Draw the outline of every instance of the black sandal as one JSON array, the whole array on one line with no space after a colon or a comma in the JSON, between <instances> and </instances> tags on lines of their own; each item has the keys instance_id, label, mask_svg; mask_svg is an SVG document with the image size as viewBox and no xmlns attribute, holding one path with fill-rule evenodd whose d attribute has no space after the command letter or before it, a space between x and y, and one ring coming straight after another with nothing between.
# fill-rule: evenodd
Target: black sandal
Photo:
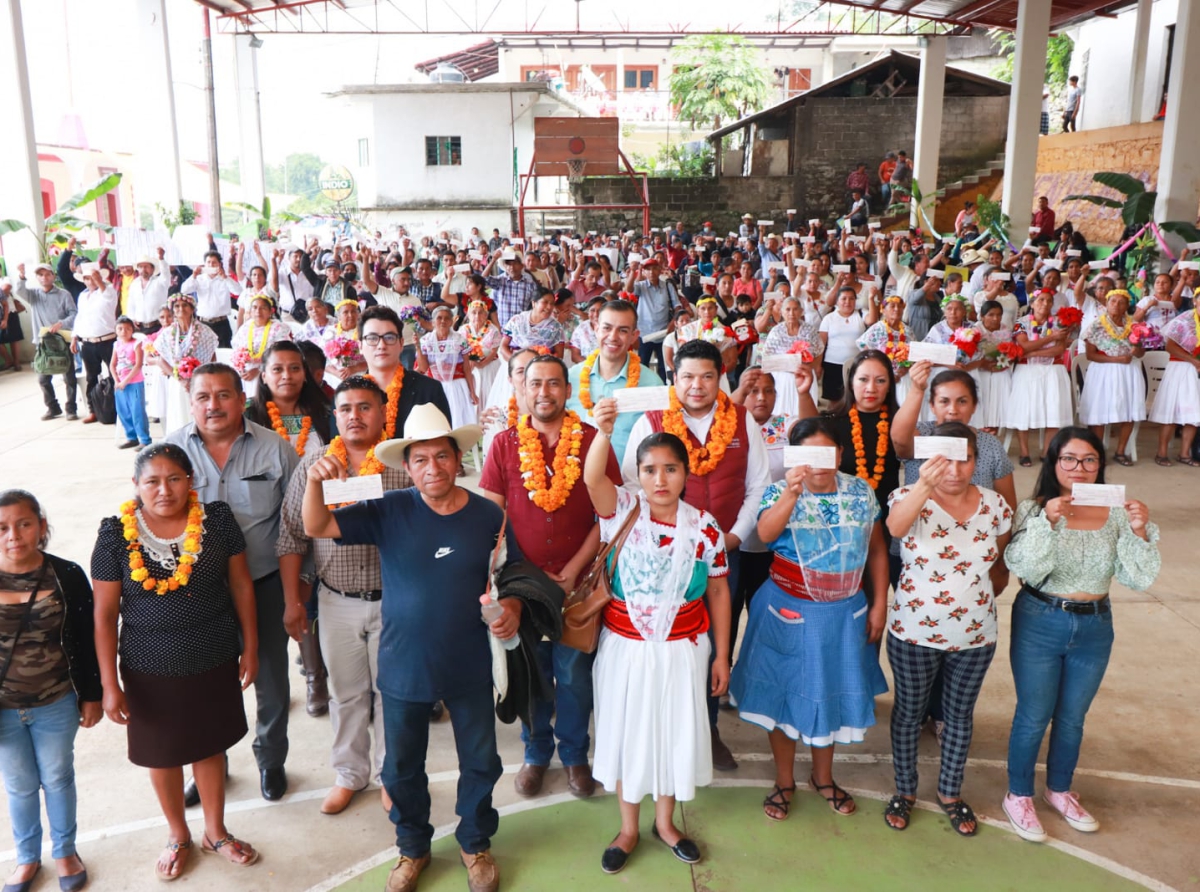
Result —
<instances>
[{"instance_id":1,"label":"black sandal","mask_svg":"<svg viewBox=\"0 0 1200 892\"><path fill-rule=\"evenodd\" d=\"M834 812L840 815L847 816L854 814L856 807L853 797L834 782L828 785L820 785L815 782L815 777L810 774L810 784L815 791L824 798ZM842 806L848 804L855 806L851 811L842 811ZM826 794L822 791L830 789L834 790L832 796Z\"/></svg>"},{"instance_id":2,"label":"black sandal","mask_svg":"<svg viewBox=\"0 0 1200 892\"><path fill-rule=\"evenodd\" d=\"M1123 453L1116 453L1113 458L1114 462L1124 467L1130 467L1134 466L1134 463L1129 456Z\"/></svg>"},{"instance_id":3,"label":"black sandal","mask_svg":"<svg viewBox=\"0 0 1200 892\"><path fill-rule=\"evenodd\" d=\"M1032 461L1030 456L1019 456L1019 465L1027 468L1032 466Z\"/></svg>"},{"instance_id":4,"label":"black sandal","mask_svg":"<svg viewBox=\"0 0 1200 892\"><path fill-rule=\"evenodd\" d=\"M795 785L785 788L776 783L771 792L763 801L764 814L770 819L777 822L781 822L787 819L789 813L791 801L783 797L785 793L794 793L796 789ZM776 817L765 811L768 807L777 809L783 813L783 817Z\"/></svg>"},{"instance_id":5,"label":"black sandal","mask_svg":"<svg viewBox=\"0 0 1200 892\"><path fill-rule=\"evenodd\" d=\"M1167 456L1160 456L1156 455L1154 460L1156 464L1162 467L1172 467L1172 463Z\"/></svg>"},{"instance_id":6,"label":"black sandal","mask_svg":"<svg viewBox=\"0 0 1200 892\"><path fill-rule=\"evenodd\" d=\"M910 800L896 793L889 801L884 811L885 822L890 829L901 831L907 829L911 816L911 812L916 800ZM904 823L899 826L894 825L891 821L887 820L890 816L901 819Z\"/></svg>"},{"instance_id":7,"label":"black sandal","mask_svg":"<svg viewBox=\"0 0 1200 892\"><path fill-rule=\"evenodd\" d=\"M955 832L962 836L968 837L973 836L978 832L979 823L972 809L961 799L948 803L939 801L938 803L943 812L949 816L951 825ZM969 831L962 830L963 823L975 823L975 828Z\"/></svg>"}]
</instances>

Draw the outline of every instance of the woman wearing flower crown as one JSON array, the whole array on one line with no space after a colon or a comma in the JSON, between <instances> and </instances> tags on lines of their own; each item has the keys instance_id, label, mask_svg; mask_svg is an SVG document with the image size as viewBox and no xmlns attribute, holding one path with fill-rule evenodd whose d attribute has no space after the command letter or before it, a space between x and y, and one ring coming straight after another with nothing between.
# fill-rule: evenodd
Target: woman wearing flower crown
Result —
<instances>
[{"instance_id":1,"label":"woman wearing flower crown","mask_svg":"<svg viewBox=\"0 0 1200 892\"><path fill-rule=\"evenodd\" d=\"M162 416L164 434L168 434L190 422L191 417L188 387L192 369L213 361L218 347L218 336L195 316L196 299L194 295L179 294L172 297L171 307L174 322L161 330L154 342L160 369L165 377L165 412Z\"/></svg>"},{"instance_id":2,"label":"woman wearing flower crown","mask_svg":"<svg viewBox=\"0 0 1200 892\"><path fill-rule=\"evenodd\" d=\"M1200 419L1200 311L1195 309L1188 313L1175 317L1162 330L1166 350L1171 358L1149 413L1149 420L1160 425L1158 448L1155 463L1166 468L1172 464L1167 452L1176 425L1182 426L1182 437L1177 460L1182 464L1194 467L1200 465L1192 457L1192 446Z\"/></svg>"},{"instance_id":3,"label":"woman wearing flower crown","mask_svg":"<svg viewBox=\"0 0 1200 892\"><path fill-rule=\"evenodd\" d=\"M907 395L910 383L907 376L909 332L902 320L904 303L900 295L892 294L884 298L881 304L876 304L881 318L869 327L857 343L860 350L878 350L891 360L895 393L895 398L901 405Z\"/></svg>"},{"instance_id":4,"label":"woman wearing flower crown","mask_svg":"<svg viewBox=\"0 0 1200 892\"><path fill-rule=\"evenodd\" d=\"M1013 359L1009 356L1017 353L1012 330L1004 328L1004 307L999 301L988 299L979 306L979 321L973 327L980 334L978 354L984 357L983 363L969 372L976 382L978 391L978 404L974 417L978 428L992 434L997 433L1003 421L1011 388Z\"/></svg>"},{"instance_id":5,"label":"woman wearing flower crown","mask_svg":"<svg viewBox=\"0 0 1200 892\"><path fill-rule=\"evenodd\" d=\"M421 336L417 358L417 371L430 376L441 384L451 410L451 422L455 428L476 423L479 412L479 402L472 373L473 363L469 357L471 349L469 342L461 333L452 330L454 312L449 306L436 307L432 315L434 330Z\"/></svg>"},{"instance_id":6,"label":"woman wearing flower crown","mask_svg":"<svg viewBox=\"0 0 1200 892\"><path fill-rule=\"evenodd\" d=\"M1017 431L1020 445L1019 463L1024 467L1032 467L1028 442L1030 430L1045 429L1045 439L1048 443L1060 428L1070 425L1073 420L1072 391L1065 363L1073 330L1057 325L1052 312L1055 293L1043 288L1031 301L1032 312L1018 322L1014 338L1024 352L1015 371L1004 426Z\"/></svg>"},{"instance_id":7,"label":"woman wearing flower crown","mask_svg":"<svg viewBox=\"0 0 1200 892\"><path fill-rule=\"evenodd\" d=\"M194 846L183 802L183 766L191 763L204 810L203 849L221 855L235 865L247 866L258 860L258 851L232 835L224 823L225 752L245 736L247 729L242 693L254 680L258 671L256 611L243 534L225 502L200 503L192 486L192 464L184 451L175 445L157 444L141 449L134 463L135 499L122 504L119 515L103 519L90 563L96 603L96 647L104 691L103 706L108 719L127 727L129 761L147 769L169 828L168 841L154 868L159 880L174 880L182 874Z\"/></svg>"},{"instance_id":8,"label":"woman wearing flower crown","mask_svg":"<svg viewBox=\"0 0 1200 892\"><path fill-rule=\"evenodd\" d=\"M490 319L491 307L485 298L475 297L467 306L466 322L459 328L459 333L465 337L470 347L469 356L472 362L472 375L474 379L475 392L482 400L490 391L493 383L502 364L499 360L499 348L501 340L501 333L497 325Z\"/></svg>"},{"instance_id":9,"label":"woman wearing flower crown","mask_svg":"<svg viewBox=\"0 0 1200 892\"><path fill-rule=\"evenodd\" d=\"M261 293L251 297L249 315L245 323L239 327L231 342L234 350L232 363L242 379L248 397L252 397L257 388L264 357L268 348L277 341L293 339L287 325L273 318L274 302L268 295Z\"/></svg>"},{"instance_id":10,"label":"woman wearing flower crown","mask_svg":"<svg viewBox=\"0 0 1200 892\"><path fill-rule=\"evenodd\" d=\"M1085 377L1079 405L1079 421L1102 438L1104 425L1120 425L1113 461L1124 466L1134 465L1126 451L1135 423L1146 418L1146 388L1141 359L1145 351L1143 345L1131 343L1130 335L1134 324L1129 312L1131 297L1126 290L1107 291L1106 311L1085 329L1082 337L1089 363Z\"/></svg>"}]
</instances>

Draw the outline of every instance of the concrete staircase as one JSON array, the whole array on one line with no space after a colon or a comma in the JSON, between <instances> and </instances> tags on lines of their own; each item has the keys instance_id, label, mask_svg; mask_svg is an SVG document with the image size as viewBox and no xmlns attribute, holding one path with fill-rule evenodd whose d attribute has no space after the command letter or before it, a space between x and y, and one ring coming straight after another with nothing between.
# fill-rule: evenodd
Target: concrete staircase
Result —
<instances>
[{"instance_id":1,"label":"concrete staircase","mask_svg":"<svg viewBox=\"0 0 1200 892\"><path fill-rule=\"evenodd\" d=\"M527 233L548 236L556 230L569 230L577 227L577 211L564 209L553 211L527 211L525 220Z\"/></svg>"},{"instance_id":2,"label":"concrete staircase","mask_svg":"<svg viewBox=\"0 0 1200 892\"><path fill-rule=\"evenodd\" d=\"M938 198L934 219L935 228L940 232L953 231L955 218L967 200L975 201L980 193L990 196L1002 181L1005 167L1005 153L999 153L996 157L984 164L981 168L942 187L943 195ZM881 217L883 231L907 230L909 223L909 214L894 214Z\"/></svg>"}]
</instances>

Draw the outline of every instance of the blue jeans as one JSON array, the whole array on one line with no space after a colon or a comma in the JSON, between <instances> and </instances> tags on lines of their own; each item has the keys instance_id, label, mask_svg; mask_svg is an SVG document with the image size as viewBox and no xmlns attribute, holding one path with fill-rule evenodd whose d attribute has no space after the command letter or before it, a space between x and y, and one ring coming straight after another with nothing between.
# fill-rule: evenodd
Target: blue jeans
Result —
<instances>
[{"instance_id":1,"label":"blue jeans","mask_svg":"<svg viewBox=\"0 0 1200 892\"><path fill-rule=\"evenodd\" d=\"M145 386L143 381L125 385L125 387L114 391L116 412L125 432L126 439L130 441L135 440L142 445L148 445L151 441L145 402Z\"/></svg>"},{"instance_id":2,"label":"blue jeans","mask_svg":"<svg viewBox=\"0 0 1200 892\"><path fill-rule=\"evenodd\" d=\"M429 736L429 718L433 703L402 700L382 694L386 749L381 782L394 803L389 815L396 828L397 845L401 854L417 859L429 852L434 830L430 822L430 797L425 767ZM455 834L460 847L469 854L489 850L491 837L498 828L499 816L492 804L492 789L504 770L497 749L492 689L490 685L470 694L444 700L453 728L460 772L457 789L456 814L461 818Z\"/></svg>"},{"instance_id":3,"label":"blue jeans","mask_svg":"<svg viewBox=\"0 0 1200 892\"><path fill-rule=\"evenodd\" d=\"M539 643L537 653L540 667L546 678L554 684L555 696L553 703L541 700L535 701L532 714L532 728L523 725L521 737L525 747L524 762L534 765L547 767L555 751L555 738L558 742L558 754L563 766L587 765L590 740L589 723L593 705L592 668L595 654L587 654L555 642L544 641Z\"/></svg>"},{"instance_id":4,"label":"blue jeans","mask_svg":"<svg viewBox=\"0 0 1200 892\"><path fill-rule=\"evenodd\" d=\"M0 766L7 795L18 863L26 864L40 861L42 848L39 790L43 790L53 846L53 857L57 859L70 857L76 853L76 791L73 758L74 740L79 727L80 716L74 692L70 692L49 705L26 709L0 709Z\"/></svg>"},{"instance_id":5,"label":"blue jeans","mask_svg":"<svg viewBox=\"0 0 1200 892\"><path fill-rule=\"evenodd\" d=\"M1052 723L1047 761L1047 786L1052 792L1070 791L1083 736L1084 719L1104 677L1114 639L1111 614L1070 614L1023 593L1014 602L1010 656L1017 698L1008 751L1009 792L1017 796L1033 796L1035 765L1046 727Z\"/></svg>"},{"instance_id":6,"label":"blue jeans","mask_svg":"<svg viewBox=\"0 0 1200 892\"><path fill-rule=\"evenodd\" d=\"M407 371L411 371L415 368L416 356L416 344L411 344L402 347L400 355L400 362L403 368Z\"/></svg>"}]
</instances>

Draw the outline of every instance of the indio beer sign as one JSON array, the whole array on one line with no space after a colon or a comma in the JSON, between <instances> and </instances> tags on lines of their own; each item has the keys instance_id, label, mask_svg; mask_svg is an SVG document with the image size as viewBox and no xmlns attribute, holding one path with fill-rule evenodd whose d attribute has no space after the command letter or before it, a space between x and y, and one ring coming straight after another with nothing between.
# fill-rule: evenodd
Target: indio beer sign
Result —
<instances>
[{"instance_id":1,"label":"indio beer sign","mask_svg":"<svg viewBox=\"0 0 1200 892\"><path fill-rule=\"evenodd\" d=\"M334 202L342 202L349 198L353 191L354 183L352 175L344 166L330 164L323 167L319 174L318 181L320 189L323 195Z\"/></svg>"}]
</instances>

